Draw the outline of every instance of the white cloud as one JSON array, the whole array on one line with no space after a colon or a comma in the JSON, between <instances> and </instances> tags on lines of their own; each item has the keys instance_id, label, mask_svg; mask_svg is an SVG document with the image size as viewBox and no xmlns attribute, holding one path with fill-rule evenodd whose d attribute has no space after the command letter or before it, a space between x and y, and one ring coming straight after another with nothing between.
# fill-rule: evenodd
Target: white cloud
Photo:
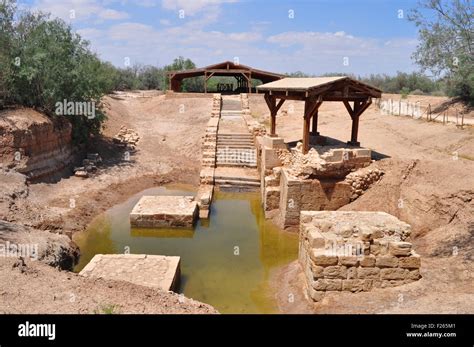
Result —
<instances>
[{"instance_id":1,"label":"white cloud","mask_svg":"<svg viewBox=\"0 0 474 347\"><path fill-rule=\"evenodd\" d=\"M201 11L214 7L218 6L224 3L234 3L238 0L162 0L162 7L168 10L184 10L185 15L190 15L192 16Z\"/></svg>"},{"instance_id":2,"label":"white cloud","mask_svg":"<svg viewBox=\"0 0 474 347\"><path fill-rule=\"evenodd\" d=\"M328 32L284 32L279 34L268 37L267 41L283 50L282 55L285 65L298 67L297 70L320 73L325 72L344 72L358 74L364 74L382 72L392 73L398 70L412 70L413 66L410 57L416 46L417 42L414 38L394 38L388 41L372 38L354 36L343 32L332 33ZM348 65L344 65L344 57L348 58Z\"/></svg>"},{"instance_id":3,"label":"white cloud","mask_svg":"<svg viewBox=\"0 0 474 347\"><path fill-rule=\"evenodd\" d=\"M60 1L54 0L36 0L32 7L33 9L51 13L52 15L63 19L67 21L76 21L78 22L87 20L93 18L97 18L101 20L115 20L128 18L128 13L119 11L105 7L99 0L64 0Z\"/></svg>"},{"instance_id":4,"label":"white cloud","mask_svg":"<svg viewBox=\"0 0 474 347\"><path fill-rule=\"evenodd\" d=\"M161 25L120 20L129 17L126 13L109 8L112 3L122 2L128 4L129 0L66 0L60 3L53 0L37 0L35 5L56 15L68 17L70 9L75 9L78 20L93 19L85 22L88 27L77 31L85 38L90 41L94 50L104 59L121 67L125 57L129 57L132 61L147 64L163 65L169 63L176 57L181 55L192 59L198 66L202 66L238 57L241 63L265 70L280 72L302 71L317 74L328 72L354 73L363 75L371 73L393 73L397 71L410 71L415 69L410 57L417 44L416 39L394 37L382 40L371 37L361 37L342 31L329 32L299 31L282 32L269 36L264 35L270 28L270 22L241 22L245 29L241 31L224 32L220 4L235 0L175 0L142 0L133 3L145 6L162 5L164 9L173 10L184 8L190 16L182 20L166 18L157 19ZM96 27L97 20L119 20ZM349 59L349 65L343 65L344 56Z\"/></svg>"},{"instance_id":5,"label":"white cloud","mask_svg":"<svg viewBox=\"0 0 474 347\"><path fill-rule=\"evenodd\" d=\"M101 19L109 20L113 20L124 19L129 17L128 13L111 9L104 9L100 11L98 15Z\"/></svg>"}]
</instances>

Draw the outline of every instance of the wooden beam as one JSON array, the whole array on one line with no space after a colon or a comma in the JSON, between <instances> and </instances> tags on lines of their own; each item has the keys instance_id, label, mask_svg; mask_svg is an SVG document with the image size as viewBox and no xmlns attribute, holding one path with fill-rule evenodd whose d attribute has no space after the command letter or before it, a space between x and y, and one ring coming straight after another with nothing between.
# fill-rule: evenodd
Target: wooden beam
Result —
<instances>
[{"instance_id":1,"label":"wooden beam","mask_svg":"<svg viewBox=\"0 0 474 347\"><path fill-rule=\"evenodd\" d=\"M279 109L280 109L283 104L285 100L286 99L280 99L278 103L275 108L276 108L276 112L274 113L277 113Z\"/></svg>"},{"instance_id":2,"label":"wooden beam","mask_svg":"<svg viewBox=\"0 0 474 347\"><path fill-rule=\"evenodd\" d=\"M348 112L352 119L354 112L351 106L348 101L344 100L343 103L346 108Z\"/></svg>"}]
</instances>

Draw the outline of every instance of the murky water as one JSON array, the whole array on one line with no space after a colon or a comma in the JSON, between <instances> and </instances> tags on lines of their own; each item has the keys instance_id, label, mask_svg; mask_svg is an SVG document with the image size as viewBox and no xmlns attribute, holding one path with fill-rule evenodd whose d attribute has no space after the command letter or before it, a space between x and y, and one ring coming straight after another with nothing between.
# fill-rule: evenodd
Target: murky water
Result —
<instances>
[{"instance_id":1,"label":"murky water","mask_svg":"<svg viewBox=\"0 0 474 347\"><path fill-rule=\"evenodd\" d=\"M199 221L193 230L171 229L130 229L129 214L135 204L142 195L193 195L192 191L172 189L161 187L143 191L122 204L116 206L96 218L85 233L76 234L74 240L79 245L82 255L79 263L75 270L80 271L95 254L123 253L128 246L131 253L139 253L181 256L181 292L187 296L212 305L223 313L269 313L276 312L276 304L273 291L269 284L269 278L272 270L297 259L297 235L283 232L264 219L264 213L260 205L259 195L255 193L217 193L213 202L209 221L203 223Z\"/></svg>"}]
</instances>

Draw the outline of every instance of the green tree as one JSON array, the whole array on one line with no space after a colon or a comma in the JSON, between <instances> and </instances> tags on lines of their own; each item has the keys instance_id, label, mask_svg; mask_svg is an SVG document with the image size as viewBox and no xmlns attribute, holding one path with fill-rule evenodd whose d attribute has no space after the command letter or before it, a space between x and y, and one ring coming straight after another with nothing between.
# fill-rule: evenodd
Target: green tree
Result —
<instances>
[{"instance_id":1,"label":"green tree","mask_svg":"<svg viewBox=\"0 0 474 347\"><path fill-rule=\"evenodd\" d=\"M471 0L423 0L418 8L411 11L409 19L415 23L419 29L420 43L414 55L415 60L423 70L429 70L438 75L446 76L448 92L451 96L456 96L474 106L474 7Z\"/></svg>"},{"instance_id":2,"label":"green tree","mask_svg":"<svg viewBox=\"0 0 474 347\"><path fill-rule=\"evenodd\" d=\"M88 42L83 40L79 35L73 32L70 26L60 19L52 19L46 14L26 11L21 13L16 9L15 2L3 0L0 4L1 32L2 48L0 52L1 67L0 72L1 80L0 85L8 88L8 94L5 100L7 104L20 105L35 108L52 117L56 116L56 105L64 101L80 104L87 102L91 105L95 104L95 117L88 117L78 114L68 116L73 126L73 139L77 142L86 142L90 134L98 133L105 118L100 102L102 96L113 89L114 82L113 67L100 61L97 56L90 51ZM17 20L15 25L13 19Z\"/></svg>"},{"instance_id":3,"label":"green tree","mask_svg":"<svg viewBox=\"0 0 474 347\"><path fill-rule=\"evenodd\" d=\"M0 4L0 77L0 106L7 102L9 95L9 91L11 83L12 73L12 65L15 61L12 61L13 56L12 52L13 46L14 28L13 21L15 10L15 3L8 1L1 1Z\"/></svg>"},{"instance_id":4,"label":"green tree","mask_svg":"<svg viewBox=\"0 0 474 347\"><path fill-rule=\"evenodd\" d=\"M174 71L179 71L191 69L195 69L196 67L195 63L191 60L180 56L174 59L172 63L164 67L165 72ZM197 77L184 79L181 87L183 92L200 92L204 91L204 78L201 76ZM165 88L168 89L168 84L169 82L167 78L165 78Z\"/></svg>"}]
</instances>

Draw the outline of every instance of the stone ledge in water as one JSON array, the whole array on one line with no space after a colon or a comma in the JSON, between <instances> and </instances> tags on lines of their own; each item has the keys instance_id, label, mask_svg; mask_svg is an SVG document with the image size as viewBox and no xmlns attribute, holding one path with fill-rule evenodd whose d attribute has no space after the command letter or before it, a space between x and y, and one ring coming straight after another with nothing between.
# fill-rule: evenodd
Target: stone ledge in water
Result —
<instances>
[{"instance_id":1,"label":"stone ledge in water","mask_svg":"<svg viewBox=\"0 0 474 347\"><path fill-rule=\"evenodd\" d=\"M192 196L143 196L135 206L130 214L130 222L133 227L157 228L168 227L173 227L192 228L198 216L198 207L197 203Z\"/></svg>"},{"instance_id":2,"label":"stone ledge in water","mask_svg":"<svg viewBox=\"0 0 474 347\"><path fill-rule=\"evenodd\" d=\"M167 291L176 291L179 289L180 273L180 256L174 256L151 255L139 254L113 254L109 255L97 254L93 258L84 268L80 273L81 276L87 277L102 278L108 280L118 280L148 287L157 288Z\"/></svg>"}]
</instances>

